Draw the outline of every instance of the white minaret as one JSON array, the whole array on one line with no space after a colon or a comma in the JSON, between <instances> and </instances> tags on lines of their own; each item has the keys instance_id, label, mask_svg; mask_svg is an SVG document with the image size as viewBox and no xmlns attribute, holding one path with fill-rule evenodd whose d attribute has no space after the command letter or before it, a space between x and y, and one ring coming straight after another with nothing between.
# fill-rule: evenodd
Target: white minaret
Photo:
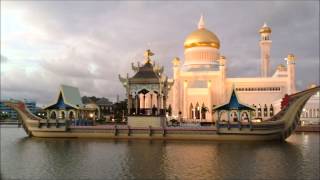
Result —
<instances>
[{"instance_id":1,"label":"white minaret","mask_svg":"<svg viewBox=\"0 0 320 180\"><path fill-rule=\"evenodd\" d=\"M261 54L261 77L268 77L270 73L269 74L270 54L271 45L272 41L270 39L271 30L270 26L269 28L265 22L263 26L259 31L259 32L261 36L260 42Z\"/></svg>"},{"instance_id":2,"label":"white minaret","mask_svg":"<svg viewBox=\"0 0 320 180\"><path fill-rule=\"evenodd\" d=\"M173 75L174 83L172 88L173 92L172 101L173 101L172 106L172 112L174 115L178 115L180 110L181 112L182 110L180 100L181 99L180 94L180 82L179 78L180 74L180 60L177 56L176 58L174 58L172 62L173 66Z\"/></svg>"},{"instance_id":3,"label":"white minaret","mask_svg":"<svg viewBox=\"0 0 320 180\"><path fill-rule=\"evenodd\" d=\"M288 91L287 89L287 94L291 94L296 92L296 85L295 81L296 83L295 72L295 56L293 54L289 54L286 59L287 61L287 71L288 75L287 84Z\"/></svg>"},{"instance_id":4,"label":"white minaret","mask_svg":"<svg viewBox=\"0 0 320 180\"><path fill-rule=\"evenodd\" d=\"M224 103L226 99L226 95L225 91L226 91L225 85L226 81L226 73L227 69L226 62L226 57L224 56L220 56L219 61L219 70L221 74L221 79L220 81L221 85L220 92L219 103Z\"/></svg>"}]
</instances>

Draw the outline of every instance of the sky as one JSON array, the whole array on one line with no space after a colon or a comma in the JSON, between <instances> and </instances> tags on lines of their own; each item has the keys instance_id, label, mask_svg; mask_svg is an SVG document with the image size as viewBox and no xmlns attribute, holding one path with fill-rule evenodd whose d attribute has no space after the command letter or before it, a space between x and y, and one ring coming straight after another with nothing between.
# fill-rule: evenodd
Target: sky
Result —
<instances>
[{"instance_id":1,"label":"sky","mask_svg":"<svg viewBox=\"0 0 320 180\"><path fill-rule=\"evenodd\" d=\"M133 74L131 67L131 62L143 62L143 54L146 49L151 49L155 54L152 58L156 63L164 66L166 75L172 78L172 67L171 62L174 57L178 57L183 60L183 43L188 34L196 30L199 17L203 14L207 28L218 36L220 40L220 53L228 58L228 77L254 77L259 76L260 60L259 35L258 31L265 21L272 29L271 68L273 73L277 64L285 64L284 58L291 52L296 56L297 86L298 90L302 90L312 83L319 84L319 1L262 1L176 1L172 2L150 1L122 1L118 2L102 1L1 1L1 99L33 99L41 106L48 104L56 98L60 83L79 87L81 95L105 97L115 101L118 94L120 98L125 98L125 91L118 79L118 74L124 76Z\"/></svg>"}]
</instances>

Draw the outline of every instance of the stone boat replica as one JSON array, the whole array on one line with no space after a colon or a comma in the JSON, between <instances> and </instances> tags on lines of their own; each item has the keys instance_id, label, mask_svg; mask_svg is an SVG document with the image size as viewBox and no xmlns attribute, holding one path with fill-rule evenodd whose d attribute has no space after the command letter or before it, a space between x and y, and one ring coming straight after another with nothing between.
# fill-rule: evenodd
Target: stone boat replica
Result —
<instances>
[{"instance_id":1,"label":"stone boat replica","mask_svg":"<svg viewBox=\"0 0 320 180\"><path fill-rule=\"evenodd\" d=\"M319 86L286 96L282 99L283 108L278 113L266 121L258 122L252 122L250 119L247 124L242 124L239 120L238 124L227 124L217 121L214 126L200 127L168 127L164 125L161 127L133 127L129 125L120 126L114 125L79 126L72 126L68 120L56 120L42 119L34 115L28 110L23 102L16 101L16 102L7 101L5 104L17 111L21 118L23 128L29 137L54 138L98 138L121 139L157 139L210 140L255 140L259 141L266 140L284 140L290 136L296 129L304 106L310 97L320 90ZM160 120L166 118L163 116L156 116ZM145 121L153 121L150 117Z\"/></svg>"}]
</instances>

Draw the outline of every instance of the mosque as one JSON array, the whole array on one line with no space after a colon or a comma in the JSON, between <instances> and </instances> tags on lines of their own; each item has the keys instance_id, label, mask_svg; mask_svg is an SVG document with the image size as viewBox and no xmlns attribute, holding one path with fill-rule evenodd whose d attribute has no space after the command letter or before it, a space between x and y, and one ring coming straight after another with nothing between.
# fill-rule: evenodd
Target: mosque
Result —
<instances>
[{"instance_id":1,"label":"mosque","mask_svg":"<svg viewBox=\"0 0 320 180\"><path fill-rule=\"evenodd\" d=\"M259 32L261 38L259 42L261 53L261 65L260 70L262 74L258 77L249 77L228 78L227 72L228 60L227 56L221 55L219 51L220 43L218 36L206 28L203 16L201 16L197 29L187 36L184 43L184 59L175 58L172 62L173 66L173 78L167 81L172 82L172 86L169 91L167 104L172 110L172 116L180 116L184 119L188 120L203 121L214 121L216 115L213 111L214 107L228 103L233 89L237 92L237 97L244 103L256 109L255 116L263 120L272 116L280 110L280 100L287 94L291 94L296 92L295 65L295 56L289 53L285 59L287 63L278 65L274 73L270 68L270 51L272 43L270 36L272 31L270 27L265 23L261 28Z\"/></svg>"}]
</instances>

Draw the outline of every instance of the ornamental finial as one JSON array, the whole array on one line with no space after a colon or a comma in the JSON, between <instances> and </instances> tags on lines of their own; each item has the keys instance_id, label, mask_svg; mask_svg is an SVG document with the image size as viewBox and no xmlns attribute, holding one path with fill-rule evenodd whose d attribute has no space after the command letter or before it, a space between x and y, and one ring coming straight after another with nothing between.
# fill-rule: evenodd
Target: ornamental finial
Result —
<instances>
[{"instance_id":1,"label":"ornamental finial","mask_svg":"<svg viewBox=\"0 0 320 180\"><path fill-rule=\"evenodd\" d=\"M268 27L266 22L264 22L263 27Z\"/></svg>"},{"instance_id":2,"label":"ornamental finial","mask_svg":"<svg viewBox=\"0 0 320 180\"><path fill-rule=\"evenodd\" d=\"M151 61L150 57L154 55L153 51L152 53L150 49L149 49L145 51L144 56L146 60L146 63L150 63L150 59Z\"/></svg>"},{"instance_id":3,"label":"ornamental finial","mask_svg":"<svg viewBox=\"0 0 320 180\"><path fill-rule=\"evenodd\" d=\"M205 28L205 24L203 15L201 15L198 25L198 29L204 29Z\"/></svg>"}]
</instances>

